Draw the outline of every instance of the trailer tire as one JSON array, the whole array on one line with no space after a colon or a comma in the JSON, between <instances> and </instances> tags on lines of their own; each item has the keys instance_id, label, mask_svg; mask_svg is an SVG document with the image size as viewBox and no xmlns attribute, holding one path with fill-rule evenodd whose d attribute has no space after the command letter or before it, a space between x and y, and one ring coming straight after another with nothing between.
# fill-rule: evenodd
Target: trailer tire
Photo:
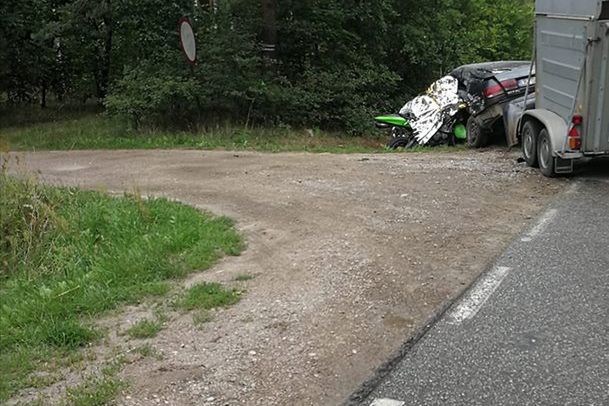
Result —
<instances>
[{"instance_id":1,"label":"trailer tire","mask_svg":"<svg viewBox=\"0 0 609 406\"><path fill-rule=\"evenodd\" d=\"M522 146L522 150L523 156L527 166L532 167L536 167L539 165L538 148L537 149L539 134L541 129L539 124L534 121L530 119L523 125L521 141Z\"/></svg>"},{"instance_id":2,"label":"trailer tire","mask_svg":"<svg viewBox=\"0 0 609 406\"><path fill-rule=\"evenodd\" d=\"M549 134L545 128L540 131L538 138L537 149L538 154L539 168L542 174L547 177L556 177L555 166L555 160L552 151L553 150L551 140Z\"/></svg>"}]
</instances>

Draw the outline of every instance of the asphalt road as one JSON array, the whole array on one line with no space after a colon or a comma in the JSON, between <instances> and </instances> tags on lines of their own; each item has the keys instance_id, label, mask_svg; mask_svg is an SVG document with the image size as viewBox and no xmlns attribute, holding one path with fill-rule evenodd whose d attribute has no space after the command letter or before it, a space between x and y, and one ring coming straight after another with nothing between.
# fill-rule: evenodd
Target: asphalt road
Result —
<instances>
[{"instance_id":1,"label":"asphalt road","mask_svg":"<svg viewBox=\"0 0 609 406\"><path fill-rule=\"evenodd\" d=\"M426 405L609 405L609 178L604 168L574 181L574 186L557 200L497 261L495 265L458 301L444 315L408 353L362 404L379 406Z\"/></svg>"}]
</instances>

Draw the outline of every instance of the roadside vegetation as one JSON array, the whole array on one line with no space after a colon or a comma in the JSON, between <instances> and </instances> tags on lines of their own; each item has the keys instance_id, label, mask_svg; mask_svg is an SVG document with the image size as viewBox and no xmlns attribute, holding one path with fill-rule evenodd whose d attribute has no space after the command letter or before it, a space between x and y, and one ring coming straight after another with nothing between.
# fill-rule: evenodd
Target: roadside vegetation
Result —
<instances>
[{"instance_id":1,"label":"roadside vegetation","mask_svg":"<svg viewBox=\"0 0 609 406\"><path fill-rule=\"evenodd\" d=\"M366 134L372 127L372 118L376 113L396 111L404 102L425 89L430 83L459 65L484 61L531 58L534 0L448 0L444 1L380 0L372 2L329 0L323 2L224 0L194 2L190 0L107 1L69 0L58 3L39 0L0 2L0 106L0 110L13 111L23 105L96 104L110 115L127 121L136 129L163 128L227 121L236 126L315 128L352 135ZM189 16L197 39L197 64L186 64L175 28L181 16ZM0 113L0 121L11 120L10 114Z\"/></svg>"},{"instance_id":2,"label":"roadside vegetation","mask_svg":"<svg viewBox=\"0 0 609 406\"><path fill-rule=\"evenodd\" d=\"M142 319L129 328L126 332L130 337L138 339L149 338L155 337L163 328L163 324L161 321L155 320Z\"/></svg>"},{"instance_id":3,"label":"roadside vegetation","mask_svg":"<svg viewBox=\"0 0 609 406\"><path fill-rule=\"evenodd\" d=\"M73 406L101 406L109 404L115 397L119 391L127 386L127 383L117 378L116 376L123 366L125 359L119 356L110 363L101 369L99 374L88 376L79 385L67 389L64 403Z\"/></svg>"},{"instance_id":4,"label":"roadside vegetation","mask_svg":"<svg viewBox=\"0 0 609 406\"><path fill-rule=\"evenodd\" d=\"M383 133L370 136L346 136L342 133L317 130L297 130L287 126L271 128L263 127L247 128L226 124L187 130L155 129L150 128L137 130L130 128L123 120L106 117L103 113L78 115L65 119L55 116L48 117L53 121L43 122L34 114L30 114L34 123L29 125L18 125L0 128L0 144L15 151L30 150L124 149L164 149L179 148L217 150L249 150L269 152L303 151L314 152L350 153L359 152L384 152L387 139Z\"/></svg>"},{"instance_id":5,"label":"roadside vegetation","mask_svg":"<svg viewBox=\"0 0 609 406\"><path fill-rule=\"evenodd\" d=\"M193 272L209 268L223 255L239 255L243 242L228 218L214 217L188 206L163 199L144 199L135 194L116 198L101 193L40 185L33 177L8 177L5 158L0 175L0 298L0 402L5 401L22 388L46 384L40 376L55 376L61 369L82 361L82 349L97 342L106 333L95 325L97 319L123 304L136 304L166 295L173 287L172 281L178 280ZM221 286L210 290L198 290L185 296L185 301L198 309L203 302L205 308L232 304L239 298L232 293L223 299ZM138 322L126 333L135 338L153 337L163 326L164 318ZM99 384L104 399L121 386L110 376ZM73 399L89 398L90 384L69 393ZM99 404L76 401L75 404Z\"/></svg>"},{"instance_id":6,"label":"roadside vegetation","mask_svg":"<svg viewBox=\"0 0 609 406\"><path fill-rule=\"evenodd\" d=\"M203 283L194 286L188 289L181 298L177 301L176 306L181 309L186 310L209 310L220 307L226 307L238 302L241 293L234 289L226 289L217 283Z\"/></svg>"},{"instance_id":7,"label":"roadside vegetation","mask_svg":"<svg viewBox=\"0 0 609 406\"><path fill-rule=\"evenodd\" d=\"M130 129L123 121L107 117L101 114L85 114L69 119L52 119L55 121L43 122L34 118L35 124L4 127L0 126L0 149L18 151L69 150L165 149L189 149L212 150L276 152L301 152L346 154L350 153L445 152L455 152L465 150L465 145L432 147L420 146L407 150L401 149L391 150L386 147L389 135L385 132L377 132L360 136L349 136L344 133L305 129L293 129L288 126L272 128L262 127L248 128L238 127L227 124L185 131L180 130L154 129L138 130Z\"/></svg>"}]
</instances>

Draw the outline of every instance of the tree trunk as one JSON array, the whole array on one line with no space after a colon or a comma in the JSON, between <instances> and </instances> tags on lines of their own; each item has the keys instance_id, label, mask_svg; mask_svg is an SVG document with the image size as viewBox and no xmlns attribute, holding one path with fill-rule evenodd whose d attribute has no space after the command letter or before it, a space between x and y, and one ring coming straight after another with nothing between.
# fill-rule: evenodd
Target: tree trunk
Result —
<instances>
[{"instance_id":1,"label":"tree trunk","mask_svg":"<svg viewBox=\"0 0 609 406\"><path fill-rule=\"evenodd\" d=\"M113 33L112 6L110 0L106 0L105 4L106 8L102 19L103 27L102 27L104 36L103 45L98 51L98 65L95 73L97 96L100 102L107 96L109 87Z\"/></svg>"},{"instance_id":2,"label":"tree trunk","mask_svg":"<svg viewBox=\"0 0 609 406\"><path fill-rule=\"evenodd\" d=\"M263 24L262 49L265 60L268 64L275 64L277 56L276 50L278 40L277 29L276 11L277 7L276 0L262 0Z\"/></svg>"},{"instance_id":3,"label":"tree trunk","mask_svg":"<svg viewBox=\"0 0 609 406\"><path fill-rule=\"evenodd\" d=\"M47 104L47 100L46 102L47 96L47 87L46 83L43 83L42 86L41 90L41 94L40 107L43 109L45 109Z\"/></svg>"}]
</instances>

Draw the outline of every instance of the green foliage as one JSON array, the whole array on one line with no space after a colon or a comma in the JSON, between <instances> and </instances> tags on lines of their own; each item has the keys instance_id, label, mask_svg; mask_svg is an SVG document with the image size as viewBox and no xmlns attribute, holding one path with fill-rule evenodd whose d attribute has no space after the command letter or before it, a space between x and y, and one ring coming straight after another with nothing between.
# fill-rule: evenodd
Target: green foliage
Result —
<instances>
[{"instance_id":1,"label":"green foliage","mask_svg":"<svg viewBox=\"0 0 609 406\"><path fill-rule=\"evenodd\" d=\"M150 75L140 69L133 69L125 74L118 82L113 95L108 96L105 103L109 114L113 115L129 117L137 129L143 122L153 125L160 123L170 127L186 122L192 122L197 112L196 102L199 87L197 82L193 79L165 74L161 72Z\"/></svg>"},{"instance_id":2,"label":"green foliage","mask_svg":"<svg viewBox=\"0 0 609 406\"><path fill-rule=\"evenodd\" d=\"M532 0L511 0L499 2L488 0L381 0L372 2L329 0L277 0L276 20L269 24L277 27L278 42L274 60L262 57L261 36L270 22L262 22L261 3L244 0L217 0L212 8L209 2L151 0L147 1L69 0L58 2L45 0L5 1L0 6L0 60L8 62L0 65L0 109L3 100L13 102L42 101L49 92L57 99L85 100L94 97L103 102L111 115L128 118L135 127L213 126L227 119L248 126L255 124L275 125L283 124L317 128L346 130L353 134L365 134L370 127L372 113L395 109L411 96L425 89L431 81L462 64L493 60L530 58L534 5ZM198 62L193 68L186 64L178 46L177 21L182 15L190 15L198 40Z\"/></svg>"},{"instance_id":3,"label":"green foliage","mask_svg":"<svg viewBox=\"0 0 609 406\"><path fill-rule=\"evenodd\" d=\"M10 102L30 102L40 99L40 93L54 85L58 85L60 66L62 62L60 58L56 58L57 46L51 33L57 20L57 15L53 10L52 2L40 0L26 0L22 1L4 1L0 3L0 67L0 90Z\"/></svg>"},{"instance_id":4,"label":"green foliage","mask_svg":"<svg viewBox=\"0 0 609 406\"><path fill-rule=\"evenodd\" d=\"M388 49L388 62L391 70L399 74L402 79L402 89L412 94L424 90L430 82L447 73L456 67L465 64L498 60L529 59L532 50L533 16L534 1L530 0L512 0L499 2L488 0L433 0L422 2L414 0L403 0L400 7L396 7L398 14L391 24L394 30L390 40L391 45Z\"/></svg>"},{"instance_id":5,"label":"green foliage","mask_svg":"<svg viewBox=\"0 0 609 406\"><path fill-rule=\"evenodd\" d=\"M43 186L33 180L12 178L2 171L0 177L0 295L2 299L0 312L0 400L4 400L26 383L28 373L54 356L77 350L99 337L100 333L93 325L92 318L123 303L136 303L146 297L168 293L167 280L182 277L193 271L209 268L221 255L237 255L242 247L241 240L232 227L232 222L225 218L213 218L190 207L162 199L143 200L137 196L115 198L98 193ZM133 334L148 335L158 326L143 326Z\"/></svg>"}]
</instances>

